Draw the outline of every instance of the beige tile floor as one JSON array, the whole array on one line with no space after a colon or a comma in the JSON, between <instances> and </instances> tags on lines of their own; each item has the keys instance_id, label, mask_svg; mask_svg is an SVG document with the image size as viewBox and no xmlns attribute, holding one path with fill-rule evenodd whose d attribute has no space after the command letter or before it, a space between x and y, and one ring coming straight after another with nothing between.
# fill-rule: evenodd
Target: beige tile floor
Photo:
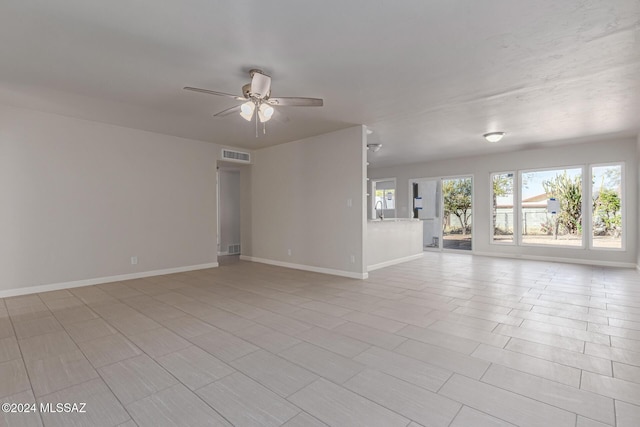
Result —
<instances>
[{"instance_id":1,"label":"beige tile floor","mask_svg":"<svg viewBox=\"0 0 640 427\"><path fill-rule=\"evenodd\" d=\"M373 272L368 280L360 281L245 262L225 264L219 268L38 294L0 300L0 402L86 403L86 414L49 413L1 414L0 425L32 426L155 426L395 426L640 426L640 274L633 270L515 260L494 259L468 255L427 253L423 259Z\"/></svg>"}]
</instances>

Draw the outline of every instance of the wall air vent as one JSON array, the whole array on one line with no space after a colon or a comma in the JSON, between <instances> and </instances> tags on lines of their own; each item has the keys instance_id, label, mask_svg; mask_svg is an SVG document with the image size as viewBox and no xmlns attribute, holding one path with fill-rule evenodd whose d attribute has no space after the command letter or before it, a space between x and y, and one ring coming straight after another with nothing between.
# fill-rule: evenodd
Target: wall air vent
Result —
<instances>
[{"instance_id":1,"label":"wall air vent","mask_svg":"<svg viewBox=\"0 0 640 427\"><path fill-rule=\"evenodd\" d=\"M234 244L228 246L228 252L230 255L233 254L239 254L241 253L240 248L240 244Z\"/></svg>"},{"instance_id":2,"label":"wall air vent","mask_svg":"<svg viewBox=\"0 0 640 427\"><path fill-rule=\"evenodd\" d=\"M234 162L243 163L251 163L250 157L250 153L231 150L227 149L222 149L222 160L230 161Z\"/></svg>"}]
</instances>

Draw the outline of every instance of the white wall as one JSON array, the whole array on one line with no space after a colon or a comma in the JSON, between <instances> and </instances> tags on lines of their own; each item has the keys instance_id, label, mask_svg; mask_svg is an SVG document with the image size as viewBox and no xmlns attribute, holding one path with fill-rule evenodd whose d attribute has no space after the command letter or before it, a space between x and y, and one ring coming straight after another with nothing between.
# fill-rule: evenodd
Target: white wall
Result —
<instances>
[{"instance_id":1,"label":"white wall","mask_svg":"<svg viewBox=\"0 0 640 427\"><path fill-rule=\"evenodd\" d=\"M411 217L411 209L409 190L409 179L428 177L463 175L474 175L474 191L473 246L475 252L485 254L499 254L510 256L546 257L556 259L568 259L585 262L592 261L603 263L633 265L637 263L638 219L638 189L640 185L638 171L637 151L639 142L632 138L627 139L609 140L593 143L544 148L418 164L387 168L369 169L369 178L397 177L397 217ZM626 210L626 248L625 252L615 251L591 251L584 249L522 246L518 247L490 244L491 219L490 172L497 172L591 164L589 163L625 162Z\"/></svg>"},{"instance_id":2,"label":"white wall","mask_svg":"<svg viewBox=\"0 0 640 427\"><path fill-rule=\"evenodd\" d=\"M213 144L22 109L0 106L0 255L0 292L4 290L207 264L216 262L216 220L215 175L219 147ZM130 256L138 256L139 264L131 265Z\"/></svg>"},{"instance_id":3,"label":"white wall","mask_svg":"<svg viewBox=\"0 0 640 427\"><path fill-rule=\"evenodd\" d=\"M351 128L255 151L252 169L252 244L251 258L259 260L313 270L324 269L339 274L355 277L362 277L367 274L363 251L366 226L366 153L364 127L357 126Z\"/></svg>"},{"instance_id":4,"label":"white wall","mask_svg":"<svg viewBox=\"0 0 640 427\"><path fill-rule=\"evenodd\" d=\"M637 211L638 215L637 216L637 238L638 246L636 264L638 269L640 269L640 194L639 194L638 198ZM637 141L637 145L636 166L638 167L637 178L636 182L638 191L640 193L640 134L638 134Z\"/></svg>"},{"instance_id":5,"label":"white wall","mask_svg":"<svg viewBox=\"0 0 640 427\"><path fill-rule=\"evenodd\" d=\"M220 244L219 253L228 253L228 249L229 245L241 244L241 178L239 170L229 170L221 168L219 171L219 198Z\"/></svg>"}]
</instances>

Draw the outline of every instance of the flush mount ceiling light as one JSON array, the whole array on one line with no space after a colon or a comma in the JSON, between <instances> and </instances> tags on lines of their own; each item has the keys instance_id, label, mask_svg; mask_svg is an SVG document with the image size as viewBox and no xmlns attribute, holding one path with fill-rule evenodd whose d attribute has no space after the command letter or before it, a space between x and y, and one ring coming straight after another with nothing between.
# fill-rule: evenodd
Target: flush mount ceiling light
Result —
<instances>
[{"instance_id":1,"label":"flush mount ceiling light","mask_svg":"<svg viewBox=\"0 0 640 427\"><path fill-rule=\"evenodd\" d=\"M491 132L483 135L484 138L489 142L493 143L498 142L504 137L505 133L506 132Z\"/></svg>"},{"instance_id":2,"label":"flush mount ceiling light","mask_svg":"<svg viewBox=\"0 0 640 427\"><path fill-rule=\"evenodd\" d=\"M367 144L367 149L373 151L371 152L376 152L380 150L382 148L382 144L378 143L370 143L372 144Z\"/></svg>"}]
</instances>

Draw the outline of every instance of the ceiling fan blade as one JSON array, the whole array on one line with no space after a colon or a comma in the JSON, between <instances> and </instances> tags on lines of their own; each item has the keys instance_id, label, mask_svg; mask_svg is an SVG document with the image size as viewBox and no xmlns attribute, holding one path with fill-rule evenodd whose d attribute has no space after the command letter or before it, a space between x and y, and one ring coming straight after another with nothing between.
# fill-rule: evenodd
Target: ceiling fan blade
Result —
<instances>
[{"instance_id":1,"label":"ceiling fan blade","mask_svg":"<svg viewBox=\"0 0 640 427\"><path fill-rule=\"evenodd\" d=\"M214 117L222 117L227 116L231 114L240 112L241 108L241 105L237 105L224 110L214 114Z\"/></svg>"},{"instance_id":2,"label":"ceiling fan blade","mask_svg":"<svg viewBox=\"0 0 640 427\"><path fill-rule=\"evenodd\" d=\"M196 92L221 96L232 98L241 101L246 99L242 96L239 96L226 93L209 90L205 89L190 87L185 87L182 89Z\"/></svg>"},{"instance_id":3,"label":"ceiling fan blade","mask_svg":"<svg viewBox=\"0 0 640 427\"><path fill-rule=\"evenodd\" d=\"M323 106L323 99L315 98L288 97L280 97L274 98L272 97L267 100L268 104L279 106Z\"/></svg>"}]
</instances>

